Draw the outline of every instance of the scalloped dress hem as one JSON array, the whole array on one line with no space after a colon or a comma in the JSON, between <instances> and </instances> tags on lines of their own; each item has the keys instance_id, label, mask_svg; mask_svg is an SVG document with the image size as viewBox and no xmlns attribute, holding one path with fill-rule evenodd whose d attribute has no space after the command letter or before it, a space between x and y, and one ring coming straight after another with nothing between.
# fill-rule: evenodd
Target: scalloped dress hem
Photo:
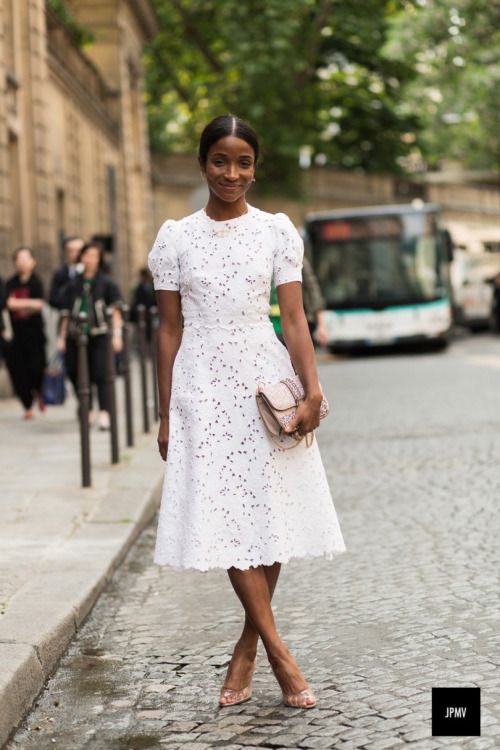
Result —
<instances>
[{"instance_id":1,"label":"scalloped dress hem","mask_svg":"<svg viewBox=\"0 0 500 750\"><path fill-rule=\"evenodd\" d=\"M330 561L347 551L346 546L332 550L328 550L321 552L313 552L301 554L293 554L286 556L277 556L281 559L277 559L274 555L268 560L263 560L257 563L249 563L243 568L236 565L220 563L204 566L194 563L184 565L177 565L167 561L154 559L154 563L161 567L168 567L177 572L192 570L200 572L209 572L213 570L226 570L231 567L241 570L247 570L253 567L257 567L260 565L271 565L277 562L285 564L293 560L303 559L320 558Z\"/></svg>"}]
</instances>

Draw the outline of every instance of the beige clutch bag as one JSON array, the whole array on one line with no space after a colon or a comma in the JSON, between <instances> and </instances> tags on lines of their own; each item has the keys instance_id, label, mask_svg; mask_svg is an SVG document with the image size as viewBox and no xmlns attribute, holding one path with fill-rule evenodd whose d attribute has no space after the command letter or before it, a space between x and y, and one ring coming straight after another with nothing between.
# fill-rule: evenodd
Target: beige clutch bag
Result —
<instances>
[{"instance_id":1,"label":"beige clutch bag","mask_svg":"<svg viewBox=\"0 0 500 750\"><path fill-rule=\"evenodd\" d=\"M305 392L298 374L291 377L283 379L276 383L269 385L259 384L256 394L257 405L267 431L272 440L280 449L285 450L295 447L305 438L307 447L312 444L314 437L314 431L304 436L298 434L298 432L286 433L285 427L294 416L297 408L305 397ZM320 409L320 420L329 414L329 405L327 400L324 396Z\"/></svg>"}]
</instances>

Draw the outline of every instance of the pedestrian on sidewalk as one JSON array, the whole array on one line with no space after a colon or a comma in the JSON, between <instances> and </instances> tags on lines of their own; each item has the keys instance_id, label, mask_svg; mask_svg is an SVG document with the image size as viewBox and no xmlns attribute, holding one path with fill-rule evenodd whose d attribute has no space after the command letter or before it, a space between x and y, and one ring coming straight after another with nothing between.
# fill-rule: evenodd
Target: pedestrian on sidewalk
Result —
<instances>
[{"instance_id":1,"label":"pedestrian on sidewalk","mask_svg":"<svg viewBox=\"0 0 500 750\"><path fill-rule=\"evenodd\" d=\"M64 264L54 272L51 283L49 295L49 304L54 308L59 310L63 308L64 304L64 295L65 289L68 283L76 278L77 274L77 262L80 251L85 243L83 239L77 236L72 236L64 238L63 245L63 250L65 258Z\"/></svg>"},{"instance_id":2,"label":"pedestrian on sidewalk","mask_svg":"<svg viewBox=\"0 0 500 750\"><path fill-rule=\"evenodd\" d=\"M325 311L325 305L323 296L318 282L308 258L304 255L303 259L302 278L302 292L304 305L304 309L310 333L320 346L326 347L329 341L329 337L324 315ZM276 334L281 342L286 346L282 331L277 290L273 283L271 288L270 309L270 315Z\"/></svg>"},{"instance_id":3,"label":"pedestrian on sidewalk","mask_svg":"<svg viewBox=\"0 0 500 750\"><path fill-rule=\"evenodd\" d=\"M154 287L151 275L148 268L140 268L138 282L132 291L131 300L131 307L130 320L137 325L139 318L138 311L138 307L142 305L146 308L146 340L150 344L153 331L150 310L156 304Z\"/></svg>"},{"instance_id":4,"label":"pedestrian on sidewalk","mask_svg":"<svg viewBox=\"0 0 500 750\"><path fill-rule=\"evenodd\" d=\"M46 353L45 349L46 339L42 311L45 303L42 279L34 272L36 261L30 247L23 246L14 250L13 257L16 273L7 280L5 287L6 307L9 313L13 339L4 343L4 356L14 392L24 407L24 419L30 420L34 416L32 407L35 399L37 399L40 411L44 412L46 408L43 402L41 392L43 376L46 363Z\"/></svg>"},{"instance_id":5,"label":"pedestrian on sidewalk","mask_svg":"<svg viewBox=\"0 0 500 750\"><path fill-rule=\"evenodd\" d=\"M166 464L154 561L178 570L224 568L245 611L245 622L231 659L219 700L221 706L238 704L249 698L259 635L287 705L308 709L317 703L292 654L277 633L271 602L282 564L293 558L323 556L329 559L346 550L317 442L307 446L304 438L293 450L282 450L270 440L257 409L256 390L259 382L272 383L298 373L307 393L288 429L304 436L318 427L322 394L301 293L303 241L287 215L267 213L247 203L246 194L254 182L259 153L258 136L248 124L233 115L223 115L210 122L201 133L198 159L210 193L206 207L178 220L167 220L161 227L149 255L160 316L157 347L160 406L159 451ZM288 349L277 339L268 313L272 279L278 289L283 331Z\"/></svg>"},{"instance_id":6,"label":"pedestrian on sidewalk","mask_svg":"<svg viewBox=\"0 0 500 750\"><path fill-rule=\"evenodd\" d=\"M500 273L497 273L494 278L493 283L492 311L493 328L496 332L500 332Z\"/></svg>"},{"instance_id":7,"label":"pedestrian on sidewalk","mask_svg":"<svg viewBox=\"0 0 500 750\"><path fill-rule=\"evenodd\" d=\"M4 334L5 336L5 330L7 326L5 316L8 316L8 313L6 309L6 303L5 284L2 278L0 276L0 361L3 357L3 353L5 344ZM10 329L10 319L7 322Z\"/></svg>"},{"instance_id":8,"label":"pedestrian on sidewalk","mask_svg":"<svg viewBox=\"0 0 500 750\"><path fill-rule=\"evenodd\" d=\"M85 312L88 316L86 330L88 337L87 351L90 382L96 386L97 390L99 410L99 428L103 430L109 429L110 423L106 377L107 367L107 337L108 327L105 313L108 306L113 306L112 322L113 328L112 342L114 353L122 351L122 319L120 310L117 304L121 298L119 288L110 276L102 272L104 252L99 242L90 241L81 248L77 262L83 266L82 272L66 285L62 301L63 308L69 312L69 316L62 319L58 340L58 349L65 353L66 370L77 395L78 383L78 317L80 312ZM92 392L90 407L92 409Z\"/></svg>"},{"instance_id":9,"label":"pedestrian on sidewalk","mask_svg":"<svg viewBox=\"0 0 500 750\"><path fill-rule=\"evenodd\" d=\"M329 335L325 320L325 301L318 281L308 257L304 256L303 261L303 273L302 284L304 308L309 328L311 334L320 346L327 347L329 340Z\"/></svg>"}]
</instances>

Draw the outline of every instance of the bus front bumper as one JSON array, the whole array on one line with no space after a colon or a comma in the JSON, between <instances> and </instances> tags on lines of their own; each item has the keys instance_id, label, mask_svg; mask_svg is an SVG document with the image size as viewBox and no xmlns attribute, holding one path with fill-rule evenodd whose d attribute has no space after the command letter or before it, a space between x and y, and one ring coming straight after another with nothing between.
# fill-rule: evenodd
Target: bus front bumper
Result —
<instances>
[{"instance_id":1,"label":"bus front bumper","mask_svg":"<svg viewBox=\"0 0 500 750\"><path fill-rule=\"evenodd\" d=\"M451 329L449 329L438 334L428 335L420 334L416 334L389 339L383 339L375 341L368 339L334 340L329 343L329 347L332 351L343 352L370 348L370 349L390 347L418 346L433 343L447 343Z\"/></svg>"},{"instance_id":2,"label":"bus front bumper","mask_svg":"<svg viewBox=\"0 0 500 750\"><path fill-rule=\"evenodd\" d=\"M378 311L374 310L344 311L325 311L325 321L329 334L329 345L338 349L348 349L364 347L390 346L390 345L419 343L446 339L452 325L452 315L449 300L438 300L438 301L423 305L413 305L388 308Z\"/></svg>"}]
</instances>

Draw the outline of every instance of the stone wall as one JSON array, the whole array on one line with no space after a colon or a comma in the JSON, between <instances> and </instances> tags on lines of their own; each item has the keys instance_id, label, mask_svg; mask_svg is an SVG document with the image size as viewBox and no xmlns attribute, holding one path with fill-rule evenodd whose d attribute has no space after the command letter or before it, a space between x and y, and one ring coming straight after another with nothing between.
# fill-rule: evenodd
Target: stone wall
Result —
<instances>
[{"instance_id":1,"label":"stone wall","mask_svg":"<svg viewBox=\"0 0 500 750\"><path fill-rule=\"evenodd\" d=\"M21 243L32 245L38 260L39 268L46 282L60 261L62 235L102 236L114 245L114 272L126 293L138 267L142 265L154 231L153 203L145 110L143 102L143 73L141 59L143 44L157 32L157 22L149 0L70 0L69 4L76 19L92 29L96 41L83 51L76 46L70 33L55 15L46 8L45 0L0 0L0 76L3 84L0 88L0 276L12 274L11 249Z\"/></svg>"}]
</instances>

